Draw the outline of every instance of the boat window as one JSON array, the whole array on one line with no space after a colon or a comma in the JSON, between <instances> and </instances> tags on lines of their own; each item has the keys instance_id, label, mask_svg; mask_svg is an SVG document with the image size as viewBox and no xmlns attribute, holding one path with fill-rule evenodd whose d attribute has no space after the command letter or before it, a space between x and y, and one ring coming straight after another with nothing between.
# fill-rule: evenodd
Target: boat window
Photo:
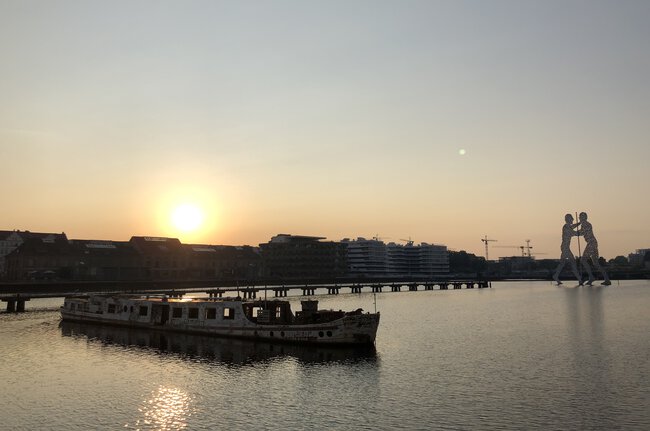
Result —
<instances>
[{"instance_id":1,"label":"boat window","mask_svg":"<svg viewBox=\"0 0 650 431\"><path fill-rule=\"evenodd\" d=\"M198 307L190 307L188 310L188 318L191 319L198 319L199 314L199 310Z\"/></svg>"},{"instance_id":2,"label":"boat window","mask_svg":"<svg viewBox=\"0 0 650 431\"><path fill-rule=\"evenodd\" d=\"M224 308L223 319L234 319L235 312L234 308Z\"/></svg>"},{"instance_id":3,"label":"boat window","mask_svg":"<svg viewBox=\"0 0 650 431\"><path fill-rule=\"evenodd\" d=\"M123 307L123 311L126 312L127 312L127 308L128 309L126 305Z\"/></svg>"},{"instance_id":4,"label":"boat window","mask_svg":"<svg viewBox=\"0 0 650 431\"><path fill-rule=\"evenodd\" d=\"M75 310L75 305L74 303L70 303L70 310L73 311Z\"/></svg>"},{"instance_id":5,"label":"boat window","mask_svg":"<svg viewBox=\"0 0 650 431\"><path fill-rule=\"evenodd\" d=\"M116 312L116 308L115 304L108 304L108 308L107 312L110 313L114 313Z\"/></svg>"},{"instance_id":6,"label":"boat window","mask_svg":"<svg viewBox=\"0 0 650 431\"><path fill-rule=\"evenodd\" d=\"M216 308L207 308L206 311L206 319L216 319Z\"/></svg>"},{"instance_id":7,"label":"boat window","mask_svg":"<svg viewBox=\"0 0 650 431\"><path fill-rule=\"evenodd\" d=\"M172 317L175 318L181 318L182 316L182 308L180 307L173 307L172 310Z\"/></svg>"},{"instance_id":8,"label":"boat window","mask_svg":"<svg viewBox=\"0 0 650 431\"><path fill-rule=\"evenodd\" d=\"M250 309L250 313L249 317L254 317L256 318L260 316L260 311L264 310L260 307L255 306L251 308Z\"/></svg>"},{"instance_id":9,"label":"boat window","mask_svg":"<svg viewBox=\"0 0 650 431\"><path fill-rule=\"evenodd\" d=\"M139 315L142 316L147 316L148 314L148 307L146 306L140 306L139 309Z\"/></svg>"}]
</instances>

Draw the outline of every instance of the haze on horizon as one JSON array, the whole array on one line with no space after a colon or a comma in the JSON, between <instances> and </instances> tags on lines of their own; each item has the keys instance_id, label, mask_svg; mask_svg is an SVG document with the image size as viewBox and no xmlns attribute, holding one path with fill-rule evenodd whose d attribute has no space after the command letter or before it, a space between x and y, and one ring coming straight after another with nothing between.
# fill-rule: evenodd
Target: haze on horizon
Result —
<instances>
[{"instance_id":1,"label":"haze on horizon","mask_svg":"<svg viewBox=\"0 0 650 431\"><path fill-rule=\"evenodd\" d=\"M352 1L305 2L295 1L116 1L112 2L0 0L0 182L5 202L0 213L0 229L64 232L71 238L127 240L131 235L178 236L183 242L256 245L281 232L333 238L380 235L389 241L410 238L484 255L483 235L500 240L492 245L524 245L526 239L547 258L558 258L563 214L586 211L599 241L601 254L608 259L650 246L647 188L650 104L650 2L644 1ZM169 221L179 208L192 208L200 208L201 228L183 233ZM490 248L490 258L520 254L518 249Z\"/></svg>"}]
</instances>

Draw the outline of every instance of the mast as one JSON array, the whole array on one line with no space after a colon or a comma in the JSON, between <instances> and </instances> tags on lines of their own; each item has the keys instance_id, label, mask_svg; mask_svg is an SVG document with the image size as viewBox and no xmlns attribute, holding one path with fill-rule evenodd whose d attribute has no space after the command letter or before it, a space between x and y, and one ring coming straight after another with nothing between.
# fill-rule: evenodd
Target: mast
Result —
<instances>
[{"instance_id":1,"label":"mast","mask_svg":"<svg viewBox=\"0 0 650 431\"><path fill-rule=\"evenodd\" d=\"M581 253L580 236L578 226L576 226L576 232L578 233L577 237L578 249L578 268L580 276L582 277L581 258ZM577 212L575 212L576 219L575 220L577 224L579 221Z\"/></svg>"}]
</instances>

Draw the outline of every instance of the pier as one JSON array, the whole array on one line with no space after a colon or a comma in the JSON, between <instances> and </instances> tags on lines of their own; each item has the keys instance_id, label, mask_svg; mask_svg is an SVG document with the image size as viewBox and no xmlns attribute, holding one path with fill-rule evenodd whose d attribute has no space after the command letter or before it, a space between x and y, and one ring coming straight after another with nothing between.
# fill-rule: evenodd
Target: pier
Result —
<instances>
[{"instance_id":1,"label":"pier","mask_svg":"<svg viewBox=\"0 0 650 431\"><path fill-rule=\"evenodd\" d=\"M14 312L25 312L25 303L31 299L29 296L25 296L20 294L15 295L7 295L0 297L0 300L7 303L6 311L9 313Z\"/></svg>"},{"instance_id":2,"label":"pier","mask_svg":"<svg viewBox=\"0 0 650 431\"><path fill-rule=\"evenodd\" d=\"M266 298L270 296L277 298L286 298L291 291L297 294L290 296L338 295L342 293L360 294L364 292L376 293L409 291L410 292L455 289L483 289L492 287L491 281L483 280L435 280L415 281L378 281L330 283L311 283L272 285L251 283L245 286L222 286L218 287L204 286L165 285L165 289L158 285L144 286L105 286L89 283L84 286L80 285L75 289L47 289L47 285L40 284L37 289L32 289L37 286L22 286L23 293L8 292L0 295L0 301L6 303L6 313L25 312L25 303L31 299L42 298L53 298L89 294L154 294L165 295L170 298L180 298L187 294L205 294L210 298L217 299L226 296L244 299L256 299L262 296Z\"/></svg>"}]
</instances>

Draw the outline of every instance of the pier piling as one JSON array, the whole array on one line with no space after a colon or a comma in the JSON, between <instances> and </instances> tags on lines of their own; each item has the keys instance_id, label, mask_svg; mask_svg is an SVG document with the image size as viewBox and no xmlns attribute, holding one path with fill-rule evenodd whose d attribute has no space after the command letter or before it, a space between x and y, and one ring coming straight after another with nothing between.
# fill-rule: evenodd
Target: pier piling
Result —
<instances>
[{"instance_id":1,"label":"pier piling","mask_svg":"<svg viewBox=\"0 0 650 431\"><path fill-rule=\"evenodd\" d=\"M25 312L25 303L30 300L30 298L16 294L18 295L2 298L2 302L7 302L6 312L8 313L21 312Z\"/></svg>"}]
</instances>

